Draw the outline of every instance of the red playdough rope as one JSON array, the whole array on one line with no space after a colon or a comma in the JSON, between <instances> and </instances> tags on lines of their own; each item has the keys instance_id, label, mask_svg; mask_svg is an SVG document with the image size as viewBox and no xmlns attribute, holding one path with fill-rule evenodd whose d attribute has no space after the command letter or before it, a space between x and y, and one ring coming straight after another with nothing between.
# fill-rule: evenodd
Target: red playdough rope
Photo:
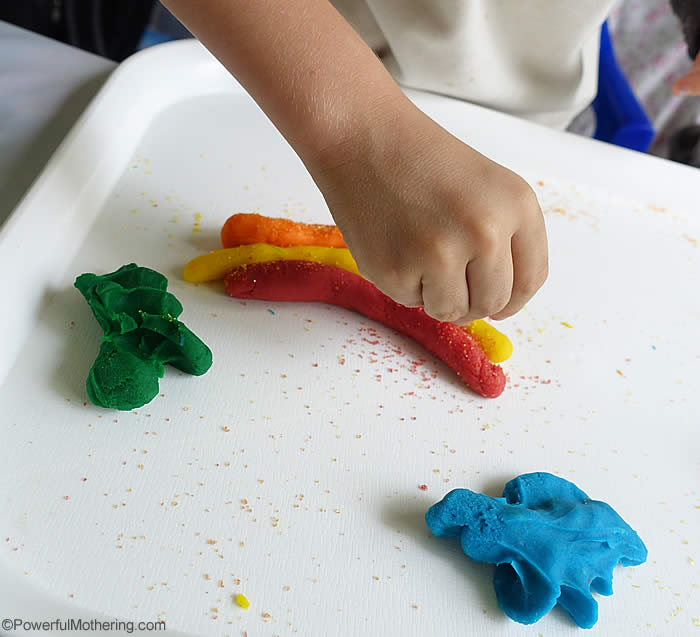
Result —
<instances>
[{"instance_id":1,"label":"red playdough rope","mask_svg":"<svg viewBox=\"0 0 700 637\"><path fill-rule=\"evenodd\" d=\"M380 322L412 338L452 368L471 389L486 397L497 397L503 392L506 378L501 367L490 362L472 335L452 323L438 321L425 314L423 308L410 308L396 303L364 278L341 268L319 263L304 261L273 261L242 266L226 276L225 283L228 294L237 298L274 301L321 302L337 305L355 311Z\"/></svg>"}]
</instances>

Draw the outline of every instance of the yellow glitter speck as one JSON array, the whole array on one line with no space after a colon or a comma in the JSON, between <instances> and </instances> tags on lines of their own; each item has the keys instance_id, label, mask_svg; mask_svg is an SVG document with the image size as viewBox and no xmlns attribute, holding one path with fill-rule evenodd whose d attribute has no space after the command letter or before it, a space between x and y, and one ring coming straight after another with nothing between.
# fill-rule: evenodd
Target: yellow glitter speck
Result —
<instances>
[{"instance_id":1,"label":"yellow glitter speck","mask_svg":"<svg viewBox=\"0 0 700 637\"><path fill-rule=\"evenodd\" d=\"M244 609L245 609L249 608L250 604L248 600L244 595L239 593L240 594L236 594L234 598L234 602L240 607Z\"/></svg>"},{"instance_id":2,"label":"yellow glitter speck","mask_svg":"<svg viewBox=\"0 0 700 637\"><path fill-rule=\"evenodd\" d=\"M569 324L568 322L562 321L561 320L561 325L567 328L572 329L573 329L573 325Z\"/></svg>"}]
</instances>

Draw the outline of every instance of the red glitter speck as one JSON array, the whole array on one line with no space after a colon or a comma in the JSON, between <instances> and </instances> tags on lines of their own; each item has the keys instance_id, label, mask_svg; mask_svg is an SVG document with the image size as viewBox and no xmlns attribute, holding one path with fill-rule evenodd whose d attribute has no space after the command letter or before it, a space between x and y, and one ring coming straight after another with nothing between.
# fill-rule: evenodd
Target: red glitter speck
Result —
<instances>
[{"instance_id":1,"label":"red glitter speck","mask_svg":"<svg viewBox=\"0 0 700 637\"><path fill-rule=\"evenodd\" d=\"M426 484L420 484L418 488L423 491L427 491L428 487Z\"/></svg>"}]
</instances>

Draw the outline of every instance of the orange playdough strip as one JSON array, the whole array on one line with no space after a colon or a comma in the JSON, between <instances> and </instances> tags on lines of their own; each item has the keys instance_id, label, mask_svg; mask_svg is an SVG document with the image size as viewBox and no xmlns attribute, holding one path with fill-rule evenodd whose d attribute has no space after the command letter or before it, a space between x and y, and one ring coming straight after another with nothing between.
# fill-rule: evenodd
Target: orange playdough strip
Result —
<instances>
[{"instance_id":1,"label":"orange playdough strip","mask_svg":"<svg viewBox=\"0 0 700 637\"><path fill-rule=\"evenodd\" d=\"M297 246L317 246L339 248L347 247L339 230L336 225L314 224L308 224L283 218L274 218L252 213L240 213L232 216L227 220L222 228L221 234L222 246L228 248L251 244L264 243L275 245L280 247Z\"/></svg>"}]
</instances>

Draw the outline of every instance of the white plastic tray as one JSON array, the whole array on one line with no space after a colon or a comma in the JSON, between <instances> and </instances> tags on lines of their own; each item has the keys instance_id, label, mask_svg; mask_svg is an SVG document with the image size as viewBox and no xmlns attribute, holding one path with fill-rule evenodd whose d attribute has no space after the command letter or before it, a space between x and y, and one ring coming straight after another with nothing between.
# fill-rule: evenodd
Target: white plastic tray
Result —
<instances>
[{"instance_id":1,"label":"white plastic tray","mask_svg":"<svg viewBox=\"0 0 700 637\"><path fill-rule=\"evenodd\" d=\"M422 518L427 508L452 488L465 487L497 496L507 480L526 471L550 471L573 481L592 497L609 502L639 533L650 550L645 566L616 570L614 597L601 599L597 635L694 635L700 619L700 426L696 395L700 380L699 172L548 129L442 97L411 92L418 105L454 133L531 181L546 212L551 246L551 279L527 309L501 326L513 339L516 353L504 365L510 382L499 400L480 399L464 388L452 372L408 340L357 315L326 305L243 303L226 297L220 284L193 286L181 280L182 266L193 256L217 247L220 224L238 210L315 222L330 221L326 206L298 159L246 94L199 44L187 41L140 53L117 70L0 233L2 312L0 318L1 492L0 609L4 617L40 618L106 616L135 620L164 618L170 630L207 635L572 635L580 631L558 610L530 628L511 623L496 606L490 566L469 562L454 541L432 538ZM198 379L168 369L158 398L142 409L120 414L87 403L84 381L99 347L100 329L72 282L82 271L107 272L131 261L162 271L185 308L182 318L215 352L212 370ZM252 605L243 612L230 599L240 591Z\"/></svg>"}]
</instances>

